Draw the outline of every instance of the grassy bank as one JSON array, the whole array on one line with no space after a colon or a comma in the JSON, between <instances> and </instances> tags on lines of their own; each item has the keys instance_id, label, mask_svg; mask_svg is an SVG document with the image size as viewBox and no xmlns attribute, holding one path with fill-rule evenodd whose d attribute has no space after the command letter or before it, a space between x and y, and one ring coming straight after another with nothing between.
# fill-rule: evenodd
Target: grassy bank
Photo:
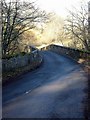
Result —
<instances>
[{"instance_id":1,"label":"grassy bank","mask_svg":"<svg viewBox=\"0 0 90 120\"><path fill-rule=\"evenodd\" d=\"M4 85L10 83L8 82L13 82L14 81L20 76L35 69L39 67L42 63L42 56L40 56L39 60L36 60L26 66L18 68L19 69L15 69L11 71L3 72L2 75L2 84Z\"/></svg>"}]
</instances>

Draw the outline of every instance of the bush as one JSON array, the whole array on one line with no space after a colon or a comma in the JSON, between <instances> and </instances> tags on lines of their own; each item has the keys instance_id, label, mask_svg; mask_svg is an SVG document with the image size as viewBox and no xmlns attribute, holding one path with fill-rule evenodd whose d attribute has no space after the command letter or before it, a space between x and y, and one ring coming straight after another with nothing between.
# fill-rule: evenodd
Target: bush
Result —
<instances>
[{"instance_id":1,"label":"bush","mask_svg":"<svg viewBox=\"0 0 90 120\"><path fill-rule=\"evenodd\" d=\"M2 56L2 59L8 59L19 56L19 55L23 56L28 53L22 52L19 53L15 53L11 55Z\"/></svg>"}]
</instances>

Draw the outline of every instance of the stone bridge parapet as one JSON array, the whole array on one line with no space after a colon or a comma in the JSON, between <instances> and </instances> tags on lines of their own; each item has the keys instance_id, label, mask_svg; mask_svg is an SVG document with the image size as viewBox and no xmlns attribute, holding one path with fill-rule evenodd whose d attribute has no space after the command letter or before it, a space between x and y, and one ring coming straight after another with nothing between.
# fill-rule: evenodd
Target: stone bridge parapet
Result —
<instances>
[{"instance_id":1,"label":"stone bridge parapet","mask_svg":"<svg viewBox=\"0 0 90 120\"><path fill-rule=\"evenodd\" d=\"M62 46L52 44L47 46L46 46L40 49L43 50L49 50L58 54L67 55L67 56L72 58L73 59L77 61L79 61L80 57L81 59L85 59L90 60L90 52L86 52L81 50L71 48Z\"/></svg>"},{"instance_id":2,"label":"stone bridge parapet","mask_svg":"<svg viewBox=\"0 0 90 120\"><path fill-rule=\"evenodd\" d=\"M32 69L38 66L39 66L42 61L42 56L40 55L38 50L37 49L35 50L30 53L26 54L22 56L23 55L18 55L17 57L13 57L9 59L2 59L2 70L3 72L12 71L19 68L23 68L22 67L30 65L31 66L30 69Z\"/></svg>"}]
</instances>

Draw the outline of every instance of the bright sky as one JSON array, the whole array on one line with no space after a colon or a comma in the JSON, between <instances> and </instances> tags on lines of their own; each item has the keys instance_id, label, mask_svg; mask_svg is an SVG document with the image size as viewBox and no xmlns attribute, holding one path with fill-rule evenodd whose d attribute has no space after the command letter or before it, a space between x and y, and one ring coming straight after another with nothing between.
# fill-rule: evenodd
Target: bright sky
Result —
<instances>
[{"instance_id":1,"label":"bright sky","mask_svg":"<svg viewBox=\"0 0 90 120\"><path fill-rule=\"evenodd\" d=\"M90 0L19 0L22 1L36 1L36 2L40 8L47 11L48 12L54 12L59 15L65 17L67 14L67 9L70 9L70 11L73 7L72 6L76 7L80 5L81 1L82 2L88 3ZM10 1L11 0L6 0L6 1ZM13 1L15 0L12 0Z\"/></svg>"},{"instance_id":2,"label":"bright sky","mask_svg":"<svg viewBox=\"0 0 90 120\"><path fill-rule=\"evenodd\" d=\"M48 12L54 12L61 16L64 16L62 17L66 16L67 12L66 8L67 9L70 9L72 5L73 6L79 6L79 3L85 1L86 2L90 1L90 0L37 0L37 2L40 7L41 8L47 11Z\"/></svg>"}]
</instances>

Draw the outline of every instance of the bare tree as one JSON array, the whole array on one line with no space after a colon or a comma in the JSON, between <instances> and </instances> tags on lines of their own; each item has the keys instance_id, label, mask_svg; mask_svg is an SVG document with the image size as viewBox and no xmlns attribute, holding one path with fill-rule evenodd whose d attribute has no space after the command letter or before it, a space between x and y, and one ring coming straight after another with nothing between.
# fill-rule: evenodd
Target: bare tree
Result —
<instances>
[{"instance_id":1,"label":"bare tree","mask_svg":"<svg viewBox=\"0 0 90 120\"><path fill-rule=\"evenodd\" d=\"M88 7L84 4L83 6L82 4L79 10L74 7L73 6L73 11L69 10L69 14L68 18L66 22L66 27L65 25L68 34L70 34L71 39L72 39L75 41L72 41L76 44L77 43L82 44L82 46L83 46L85 50L89 51L90 49L90 44L89 46L90 40L89 42L90 38L90 35L88 33ZM79 42L75 42L76 39L76 41L77 41Z\"/></svg>"},{"instance_id":2,"label":"bare tree","mask_svg":"<svg viewBox=\"0 0 90 120\"><path fill-rule=\"evenodd\" d=\"M41 40L45 42L42 42L45 44L58 43L63 45L66 39L65 40L64 28L63 30L64 24L64 19L56 14L54 13L49 13L49 21L45 26L43 30Z\"/></svg>"},{"instance_id":3,"label":"bare tree","mask_svg":"<svg viewBox=\"0 0 90 120\"><path fill-rule=\"evenodd\" d=\"M18 0L14 0L14 2L10 1L11 2L6 2L6 0L2 0L1 5L2 3L2 55L4 55L9 54L14 52L14 51L18 46L17 47L18 43L18 39L22 33L23 34L26 31L36 27L35 26L39 23L44 23L47 18L46 13L44 11L40 11L39 8L37 8L34 2L19 2Z\"/></svg>"}]
</instances>

